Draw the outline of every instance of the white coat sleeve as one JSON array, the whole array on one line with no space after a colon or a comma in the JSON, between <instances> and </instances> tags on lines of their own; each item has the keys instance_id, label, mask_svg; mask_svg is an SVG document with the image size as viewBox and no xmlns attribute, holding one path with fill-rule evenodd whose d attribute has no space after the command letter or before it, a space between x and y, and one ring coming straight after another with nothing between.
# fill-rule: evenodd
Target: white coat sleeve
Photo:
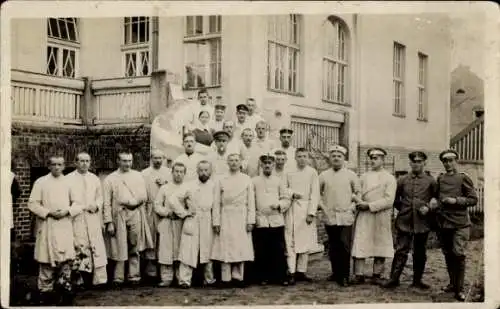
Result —
<instances>
[{"instance_id":1,"label":"white coat sleeve","mask_svg":"<svg viewBox=\"0 0 500 309\"><path fill-rule=\"evenodd\" d=\"M38 179L34 184L29 198L28 205L28 209L37 216L43 219L46 219L50 211L42 205L42 191L43 183L41 179Z\"/></svg>"},{"instance_id":2,"label":"white coat sleeve","mask_svg":"<svg viewBox=\"0 0 500 309\"><path fill-rule=\"evenodd\" d=\"M395 178L391 175L389 176L391 177L387 177L387 183L384 191L383 196L381 199L368 203L370 211L373 212L377 212L388 209L392 208L393 206L397 188L397 182Z\"/></svg>"}]
</instances>

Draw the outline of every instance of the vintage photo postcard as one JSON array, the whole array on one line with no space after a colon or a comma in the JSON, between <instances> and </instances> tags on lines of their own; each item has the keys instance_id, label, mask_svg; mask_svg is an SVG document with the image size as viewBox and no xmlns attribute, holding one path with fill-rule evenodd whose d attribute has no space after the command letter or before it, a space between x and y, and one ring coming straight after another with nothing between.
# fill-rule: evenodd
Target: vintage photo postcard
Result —
<instances>
[{"instance_id":1,"label":"vintage photo postcard","mask_svg":"<svg viewBox=\"0 0 500 309\"><path fill-rule=\"evenodd\" d=\"M498 236L498 106L498 7L492 3L416 2L116 1L6 1L1 6L1 296L2 306L288 306L292 305L452 307L465 303L472 308L497 308L500 304L498 254L500 243Z\"/></svg>"}]
</instances>

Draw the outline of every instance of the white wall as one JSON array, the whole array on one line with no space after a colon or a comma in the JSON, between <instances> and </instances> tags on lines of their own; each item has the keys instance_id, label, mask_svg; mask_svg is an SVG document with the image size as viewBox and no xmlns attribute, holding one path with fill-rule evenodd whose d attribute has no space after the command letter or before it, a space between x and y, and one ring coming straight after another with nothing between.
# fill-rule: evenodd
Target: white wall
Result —
<instances>
[{"instance_id":1,"label":"white wall","mask_svg":"<svg viewBox=\"0 0 500 309\"><path fill-rule=\"evenodd\" d=\"M13 19L11 25L12 36L11 39L11 68L14 69L29 71L40 73L45 73L46 67L46 60L47 28L46 19Z\"/></svg>"},{"instance_id":2,"label":"white wall","mask_svg":"<svg viewBox=\"0 0 500 309\"><path fill-rule=\"evenodd\" d=\"M361 143L391 146L437 150L447 146L448 142L450 71L450 49L449 34L442 26L444 22L433 16L417 16L430 20L430 24L416 21L416 15L403 16L399 15L390 16L364 15L360 19L361 71L361 83L359 87L361 94ZM393 67L393 44L394 40L406 46L406 118L393 117L392 89ZM428 55L428 122L417 121L417 93L418 51Z\"/></svg>"}]
</instances>

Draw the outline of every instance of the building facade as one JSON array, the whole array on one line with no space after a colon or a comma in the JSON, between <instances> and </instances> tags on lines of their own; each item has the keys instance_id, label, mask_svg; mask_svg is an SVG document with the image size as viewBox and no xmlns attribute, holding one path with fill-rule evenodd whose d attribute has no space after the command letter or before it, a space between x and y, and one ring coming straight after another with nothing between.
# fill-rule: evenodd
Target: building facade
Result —
<instances>
[{"instance_id":1,"label":"building facade","mask_svg":"<svg viewBox=\"0 0 500 309\"><path fill-rule=\"evenodd\" d=\"M22 238L28 234L26 225L29 217L24 205L35 177L41 173L45 152L62 144L68 159L78 150L70 145L91 145L97 170L108 171L113 167L116 146L130 144L140 150L139 166L147 164L149 136L148 126L155 115L152 106L162 94L157 93L158 78L169 82L168 95L194 98L199 87L207 87L213 99L222 99L228 106L228 117L234 116L235 106L252 96L267 119L272 119L279 112L290 119L295 132L294 146L305 146L323 152L332 142L349 145L349 166L362 172L367 165L366 150L373 146L381 146L389 150L388 165L393 172L402 173L408 169L407 154L413 150L425 150L429 155L428 170L436 174L442 169L436 154L449 145L450 39L448 20L442 15L423 14L415 15L325 15L151 17L35 19L12 20L12 110L13 122L12 145L14 169L20 175L24 190L15 213L17 235Z\"/></svg>"}]
</instances>

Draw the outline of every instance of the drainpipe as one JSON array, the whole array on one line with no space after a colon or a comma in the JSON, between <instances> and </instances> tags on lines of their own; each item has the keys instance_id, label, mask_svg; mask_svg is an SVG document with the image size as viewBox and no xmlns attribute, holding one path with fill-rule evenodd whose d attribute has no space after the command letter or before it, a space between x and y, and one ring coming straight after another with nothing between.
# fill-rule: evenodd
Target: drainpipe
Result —
<instances>
[{"instance_id":1,"label":"drainpipe","mask_svg":"<svg viewBox=\"0 0 500 309\"><path fill-rule=\"evenodd\" d=\"M158 66L159 44L159 25L158 8L155 8L155 16L152 17L152 39L151 41L152 43L151 72L154 72L158 70Z\"/></svg>"},{"instance_id":2,"label":"drainpipe","mask_svg":"<svg viewBox=\"0 0 500 309\"><path fill-rule=\"evenodd\" d=\"M356 131L358 159L357 166L358 164L358 170L361 171L362 165L361 159L362 157L360 152L361 150L362 125L362 102L360 101L361 95L360 96L361 84L361 77L360 73L361 67L361 56L359 38L359 14L353 14L353 18L354 58L354 79L352 92L354 97L353 107L356 112Z\"/></svg>"}]
</instances>

